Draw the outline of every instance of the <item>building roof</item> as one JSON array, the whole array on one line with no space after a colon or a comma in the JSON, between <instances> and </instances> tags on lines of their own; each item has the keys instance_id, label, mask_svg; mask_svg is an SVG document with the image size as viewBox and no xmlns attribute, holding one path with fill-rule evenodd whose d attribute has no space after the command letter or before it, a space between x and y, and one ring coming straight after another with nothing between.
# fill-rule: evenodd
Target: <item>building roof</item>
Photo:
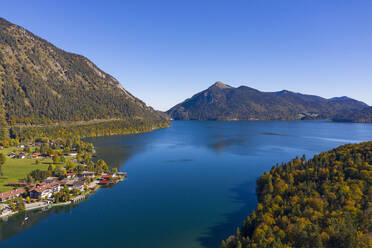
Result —
<instances>
[{"instance_id":1,"label":"building roof","mask_svg":"<svg viewBox=\"0 0 372 248\"><path fill-rule=\"evenodd\" d=\"M8 185L6 186L8 186L23 187L31 185L30 183L20 182L10 182L6 184Z\"/></svg>"},{"instance_id":2,"label":"building roof","mask_svg":"<svg viewBox=\"0 0 372 248\"><path fill-rule=\"evenodd\" d=\"M19 194L22 194L26 191L22 188L18 188L20 189L16 189L14 190L1 193L0 194L0 198L7 198L13 196L15 196Z\"/></svg>"},{"instance_id":3,"label":"building roof","mask_svg":"<svg viewBox=\"0 0 372 248\"><path fill-rule=\"evenodd\" d=\"M51 188L54 187L54 186L59 184L59 182L54 182L50 183L43 183L38 186L31 189L30 191L35 191L39 193L41 193L46 190Z\"/></svg>"},{"instance_id":4,"label":"building roof","mask_svg":"<svg viewBox=\"0 0 372 248\"><path fill-rule=\"evenodd\" d=\"M91 175L95 173L91 171L90 171L84 171L80 173L83 175Z\"/></svg>"},{"instance_id":5,"label":"building roof","mask_svg":"<svg viewBox=\"0 0 372 248\"><path fill-rule=\"evenodd\" d=\"M78 180L74 179L76 180L66 180L65 184L69 185L67 186L71 186L84 185L85 184L85 180Z\"/></svg>"},{"instance_id":6,"label":"building roof","mask_svg":"<svg viewBox=\"0 0 372 248\"><path fill-rule=\"evenodd\" d=\"M83 178L82 180L78 180L73 183L74 186L80 185L84 185L85 184L85 180Z\"/></svg>"},{"instance_id":7,"label":"building roof","mask_svg":"<svg viewBox=\"0 0 372 248\"><path fill-rule=\"evenodd\" d=\"M47 178L42 181L42 182L47 183L55 182L59 180L58 179L57 177L47 177Z\"/></svg>"}]
</instances>

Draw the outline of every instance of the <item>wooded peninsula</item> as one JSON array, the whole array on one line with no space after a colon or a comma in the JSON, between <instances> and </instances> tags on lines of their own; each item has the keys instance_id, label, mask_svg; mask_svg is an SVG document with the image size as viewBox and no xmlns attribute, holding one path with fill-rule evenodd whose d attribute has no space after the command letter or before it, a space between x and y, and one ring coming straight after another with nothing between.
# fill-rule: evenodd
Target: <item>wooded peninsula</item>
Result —
<instances>
[{"instance_id":1,"label":"wooded peninsula","mask_svg":"<svg viewBox=\"0 0 372 248\"><path fill-rule=\"evenodd\" d=\"M308 161L305 157L295 159L287 163L275 166L268 172L262 175L257 181L257 190L258 204L256 208L246 219L241 228L237 229L236 234L222 241L221 248L284 247L372 247L372 142L344 145L330 151L318 154Z\"/></svg>"}]
</instances>

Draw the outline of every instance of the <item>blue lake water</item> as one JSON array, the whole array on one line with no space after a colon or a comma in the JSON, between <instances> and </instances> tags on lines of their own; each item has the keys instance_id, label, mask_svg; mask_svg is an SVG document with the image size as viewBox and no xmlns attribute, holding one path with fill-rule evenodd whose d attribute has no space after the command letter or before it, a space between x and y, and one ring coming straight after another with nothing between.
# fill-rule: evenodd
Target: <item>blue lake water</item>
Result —
<instances>
[{"instance_id":1,"label":"blue lake water","mask_svg":"<svg viewBox=\"0 0 372 248\"><path fill-rule=\"evenodd\" d=\"M24 216L20 215L0 224L0 247L52 247L117 247L140 248L201 248L218 247L221 240L232 234L256 205L255 182L259 175L268 170L274 165L304 154L309 158L315 154L345 144L372 140L372 124L335 123L326 121L261 122L230 122L174 121L172 127L143 134L89 139L96 145L97 157L101 157L112 166L128 172L128 179L112 188L102 189L77 206L56 208L44 212L38 211L27 214L30 218L27 223L23 223Z\"/></svg>"}]
</instances>

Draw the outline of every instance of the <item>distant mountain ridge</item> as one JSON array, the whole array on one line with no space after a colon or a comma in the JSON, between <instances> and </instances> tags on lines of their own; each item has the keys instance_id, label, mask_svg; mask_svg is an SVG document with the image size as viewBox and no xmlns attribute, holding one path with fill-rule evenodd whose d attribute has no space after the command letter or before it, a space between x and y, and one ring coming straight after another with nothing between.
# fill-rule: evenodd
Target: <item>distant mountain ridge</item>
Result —
<instances>
[{"instance_id":1,"label":"distant mountain ridge","mask_svg":"<svg viewBox=\"0 0 372 248\"><path fill-rule=\"evenodd\" d=\"M333 120L339 122L351 122L368 123L372 123L372 107L366 107L362 109L357 111L350 111L339 114L334 117Z\"/></svg>"},{"instance_id":2,"label":"distant mountain ridge","mask_svg":"<svg viewBox=\"0 0 372 248\"><path fill-rule=\"evenodd\" d=\"M368 105L362 102L346 97L339 97L328 99L317 96L291 92L287 90L276 92L263 92L246 86L242 86L235 88L221 82L217 82L207 89L194 95L190 98L168 110L167 113L172 118L176 120L292 120L315 119L332 119L342 113L356 112L368 107Z\"/></svg>"},{"instance_id":3,"label":"distant mountain ridge","mask_svg":"<svg viewBox=\"0 0 372 248\"><path fill-rule=\"evenodd\" d=\"M66 52L56 47L47 41L35 35L21 27L11 23L0 17L0 124L45 124L63 121L84 121L108 119L132 120L153 120L166 121L163 115L149 107L143 102L125 90L117 80L100 69L84 56ZM0 135L3 130L0 129Z\"/></svg>"}]
</instances>

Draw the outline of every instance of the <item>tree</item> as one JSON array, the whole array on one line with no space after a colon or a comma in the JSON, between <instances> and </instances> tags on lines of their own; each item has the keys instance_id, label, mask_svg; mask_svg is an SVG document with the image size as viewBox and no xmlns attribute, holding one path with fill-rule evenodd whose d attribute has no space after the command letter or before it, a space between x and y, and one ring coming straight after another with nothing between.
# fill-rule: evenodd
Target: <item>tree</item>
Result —
<instances>
[{"instance_id":1,"label":"tree","mask_svg":"<svg viewBox=\"0 0 372 248\"><path fill-rule=\"evenodd\" d=\"M60 158L57 154L55 155L54 155L53 159L53 163L56 164L60 163Z\"/></svg>"},{"instance_id":2,"label":"tree","mask_svg":"<svg viewBox=\"0 0 372 248\"><path fill-rule=\"evenodd\" d=\"M0 166L4 164L6 160L6 156L2 153L0 153Z\"/></svg>"},{"instance_id":3,"label":"tree","mask_svg":"<svg viewBox=\"0 0 372 248\"><path fill-rule=\"evenodd\" d=\"M75 167L75 171L78 175L79 174L84 170L84 166L80 164L79 164Z\"/></svg>"},{"instance_id":4,"label":"tree","mask_svg":"<svg viewBox=\"0 0 372 248\"><path fill-rule=\"evenodd\" d=\"M27 179L28 180L33 181L29 178L33 178L33 180L37 181L41 181L48 177L48 171L43 171L39 169L37 169L32 171L28 174Z\"/></svg>"},{"instance_id":5,"label":"tree","mask_svg":"<svg viewBox=\"0 0 372 248\"><path fill-rule=\"evenodd\" d=\"M109 169L105 161L103 160L98 160L97 163L98 167L99 167L103 170L101 171L108 172L109 170Z\"/></svg>"},{"instance_id":6,"label":"tree","mask_svg":"<svg viewBox=\"0 0 372 248\"><path fill-rule=\"evenodd\" d=\"M66 163L66 170L69 172L73 171L75 167L75 163L71 160L68 160Z\"/></svg>"},{"instance_id":7,"label":"tree","mask_svg":"<svg viewBox=\"0 0 372 248\"><path fill-rule=\"evenodd\" d=\"M69 146L65 146L63 152L67 154L68 153L70 152L70 147Z\"/></svg>"},{"instance_id":8,"label":"tree","mask_svg":"<svg viewBox=\"0 0 372 248\"><path fill-rule=\"evenodd\" d=\"M25 152L30 153L31 152L31 148L28 146L27 145L24 149Z\"/></svg>"},{"instance_id":9,"label":"tree","mask_svg":"<svg viewBox=\"0 0 372 248\"><path fill-rule=\"evenodd\" d=\"M226 242L223 240L221 243L220 248L227 248Z\"/></svg>"},{"instance_id":10,"label":"tree","mask_svg":"<svg viewBox=\"0 0 372 248\"><path fill-rule=\"evenodd\" d=\"M296 158L285 164L275 166L268 172L262 175L257 181L257 194L259 203L255 211L244 221L241 233L238 229L235 235L228 238L221 247L264 247L370 247L370 225L368 221L370 207L372 202L372 186L370 186L370 176L372 172L372 142L363 142L365 143L341 146L328 152L322 153L309 160Z\"/></svg>"},{"instance_id":11,"label":"tree","mask_svg":"<svg viewBox=\"0 0 372 248\"><path fill-rule=\"evenodd\" d=\"M17 200L17 204L16 209L19 211L24 211L25 209L25 203L22 196L19 196Z\"/></svg>"},{"instance_id":12,"label":"tree","mask_svg":"<svg viewBox=\"0 0 372 248\"><path fill-rule=\"evenodd\" d=\"M46 155L47 155L49 149L49 145L45 143L42 143L40 147L40 153Z\"/></svg>"},{"instance_id":13,"label":"tree","mask_svg":"<svg viewBox=\"0 0 372 248\"><path fill-rule=\"evenodd\" d=\"M2 176L2 167L6 160L6 156L2 153L0 153L0 173Z\"/></svg>"},{"instance_id":14,"label":"tree","mask_svg":"<svg viewBox=\"0 0 372 248\"><path fill-rule=\"evenodd\" d=\"M242 245L240 241L238 241L237 244L236 248L237 247L238 248L242 248Z\"/></svg>"}]
</instances>

